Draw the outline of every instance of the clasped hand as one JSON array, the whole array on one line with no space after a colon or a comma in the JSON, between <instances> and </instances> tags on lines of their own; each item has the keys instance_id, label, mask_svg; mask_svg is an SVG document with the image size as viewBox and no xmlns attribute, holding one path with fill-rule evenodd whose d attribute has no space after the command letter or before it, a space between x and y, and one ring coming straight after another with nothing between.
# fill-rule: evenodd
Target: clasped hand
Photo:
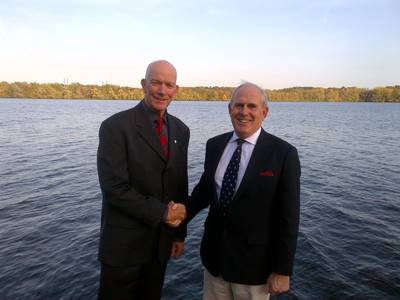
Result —
<instances>
[{"instance_id":1,"label":"clasped hand","mask_svg":"<svg viewBox=\"0 0 400 300\"><path fill-rule=\"evenodd\" d=\"M181 223L186 217L186 206L180 203L175 203L174 201L170 201L168 204L168 208L167 217L165 221L165 223L171 227L178 227Z\"/></svg>"}]
</instances>

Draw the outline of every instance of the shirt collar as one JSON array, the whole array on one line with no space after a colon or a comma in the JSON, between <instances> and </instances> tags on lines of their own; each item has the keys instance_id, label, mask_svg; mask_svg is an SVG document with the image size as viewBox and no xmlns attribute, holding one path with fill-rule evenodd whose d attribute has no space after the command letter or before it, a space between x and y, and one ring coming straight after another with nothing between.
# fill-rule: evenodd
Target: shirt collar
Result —
<instances>
[{"instance_id":1,"label":"shirt collar","mask_svg":"<svg viewBox=\"0 0 400 300\"><path fill-rule=\"evenodd\" d=\"M250 136L245 139L244 140L248 143L255 145L261 132L261 126L257 131ZM236 142L237 139L241 139L237 136L236 132L233 132L233 134L230 140L229 139L229 143Z\"/></svg>"},{"instance_id":2,"label":"shirt collar","mask_svg":"<svg viewBox=\"0 0 400 300\"><path fill-rule=\"evenodd\" d=\"M151 119L149 120L153 123L159 119L159 115L148 107L145 101L143 99L143 105L145 109L147 116ZM166 110L162 117L163 119L164 124L167 124L167 110Z\"/></svg>"}]
</instances>

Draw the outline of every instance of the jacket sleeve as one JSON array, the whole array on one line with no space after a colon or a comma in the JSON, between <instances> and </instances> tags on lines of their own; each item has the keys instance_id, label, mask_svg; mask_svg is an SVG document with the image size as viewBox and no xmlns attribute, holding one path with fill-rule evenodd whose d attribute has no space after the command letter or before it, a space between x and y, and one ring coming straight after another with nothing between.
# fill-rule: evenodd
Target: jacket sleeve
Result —
<instances>
[{"instance_id":1,"label":"jacket sleeve","mask_svg":"<svg viewBox=\"0 0 400 300\"><path fill-rule=\"evenodd\" d=\"M187 208L188 202L187 204L188 188L188 168L187 163L188 159L187 156L190 137L190 133L189 128L185 127L185 134L184 134L186 138L185 140L186 156L182 158L185 162L185 173L182 179L180 179L184 181L185 190L184 193L186 196L184 200L181 202L186 206L186 210ZM182 241L186 238L187 232L187 221L183 221L179 227L175 229L175 241Z\"/></svg>"},{"instance_id":2,"label":"jacket sleeve","mask_svg":"<svg viewBox=\"0 0 400 300\"><path fill-rule=\"evenodd\" d=\"M210 148L211 148L209 140L206 145L206 152L204 164L204 170L199 182L194 188L191 195L188 200L187 210L188 212L187 222L194 218L200 211L210 205L210 197L213 195L212 190L214 186L212 180L214 179L209 177L212 176L207 172L209 161L208 156L211 152Z\"/></svg>"},{"instance_id":3,"label":"jacket sleeve","mask_svg":"<svg viewBox=\"0 0 400 300\"><path fill-rule=\"evenodd\" d=\"M139 221L155 227L162 221L164 213L167 207L159 200L150 196L146 196L140 193L132 187L129 181L129 177L127 157L127 151L125 138L121 130L105 121L102 124L99 131L99 145L97 155L97 166L100 185L103 193L103 200L109 205L123 213L128 215Z\"/></svg>"},{"instance_id":4,"label":"jacket sleeve","mask_svg":"<svg viewBox=\"0 0 400 300\"><path fill-rule=\"evenodd\" d=\"M276 227L274 243L274 249L275 265L273 271L279 274L287 275L291 275L293 271L293 265L295 252L297 243L297 239L299 224L300 202L300 174L301 176L300 164L297 151L294 147L290 147L284 160L280 180L278 187L277 202L275 208L276 210L274 214L275 215Z\"/></svg>"}]
</instances>

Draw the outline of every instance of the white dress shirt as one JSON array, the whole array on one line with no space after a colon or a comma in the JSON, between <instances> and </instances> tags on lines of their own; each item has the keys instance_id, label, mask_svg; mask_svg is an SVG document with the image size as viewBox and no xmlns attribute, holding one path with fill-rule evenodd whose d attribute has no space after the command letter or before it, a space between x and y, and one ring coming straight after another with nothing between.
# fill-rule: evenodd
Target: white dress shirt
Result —
<instances>
[{"instance_id":1,"label":"white dress shirt","mask_svg":"<svg viewBox=\"0 0 400 300\"><path fill-rule=\"evenodd\" d=\"M224 174L231 158L234 152L237 147L237 139L239 139L235 132L234 132L231 138L227 144L222 155L220 160L214 177L218 198L219 199ZM245 141L242 145L242 149L237 181L235 191L236 192L242 180L250 159L256 143L261 132L261 126L254 134L243 140Z\"/></svg>"}]
</instances>

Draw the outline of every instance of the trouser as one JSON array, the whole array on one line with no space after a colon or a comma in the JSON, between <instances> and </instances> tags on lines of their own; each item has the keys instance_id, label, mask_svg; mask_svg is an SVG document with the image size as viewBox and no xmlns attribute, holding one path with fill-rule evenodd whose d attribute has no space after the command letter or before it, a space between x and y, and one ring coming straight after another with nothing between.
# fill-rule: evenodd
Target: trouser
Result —
<instances>
[{"instance_id":1,"label":"trouser","mask_svg":"<svg viewBox=\"0 0 400 300\"><path fill-rule=\"evenodd\" d=\"M221 276L215 277L205 269L204 270L203 298L203 300L268 300L270 297L270 295L266 293L267 284L259 285L247 285L235 283L228 282L224 280Z\"/></svg>"},{"instance_id":2,"label":"trouser","mask_svg":"<svg viewBox=\"0 0 400 300\"><path fill-rule=\"evenodd\" d=\"M118 267L110 266L103 263L101 264L100 285L98 298L101 300L161 300L161 294L167 263L160 263L155 256L150 262L136 266Z\"/></svg>"}]
</instances>

